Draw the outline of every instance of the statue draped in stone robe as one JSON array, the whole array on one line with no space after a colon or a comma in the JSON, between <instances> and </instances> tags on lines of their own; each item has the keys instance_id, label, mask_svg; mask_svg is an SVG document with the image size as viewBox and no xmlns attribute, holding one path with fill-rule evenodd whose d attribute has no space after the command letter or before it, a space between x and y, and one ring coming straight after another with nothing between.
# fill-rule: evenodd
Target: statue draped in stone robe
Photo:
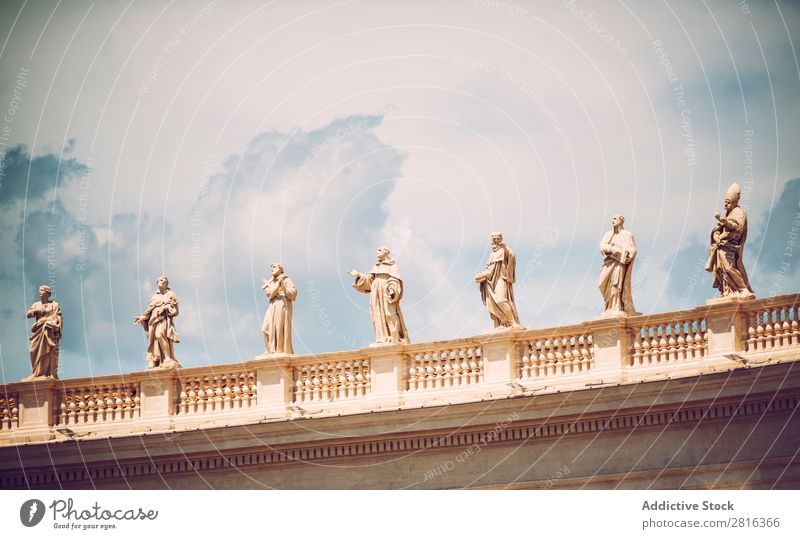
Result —
<instances>
[{"instance_id":1,"label":"statue draped in stone robe","mask_svg":"<svg viewBox=\"0 0 800 539\"><path fill-rule=\"evenodd\" d=\"M408 331L399 305L403 294L403 282L396 263L390 256L388 248L382 247L377 250L377 262L369 273L364 274L351 269L348 273L356 279L352 287L361 292L370 294L370 311L376 338L376 344L409 343Z\"/></svg>"},{"instance_id":2,"label":"statue draped in stone robe","mask_svg":"<svg viewBox=\"0 0 800 539\"><path fill-rule=\"evenodd\" d=\"M633 235L623 228L624 220L623 215L613 215L612 220L612 229L605 234L600 243L600 251L605 256L598 283L598 287L604 299L605 309L601 316L614 316L640 314L635 311L632 298L631 279L633 264L637 251Z\"/></svg>"},{"instance_id":3,"label":"statue draped in stone robe","mask_svg":"<svg viewBox=\"0 0 800 539\"><path fill-rule=\"evenodd\" d=\"M27 318L36 318L31 330L32 334L29 339L29 348L32 372L25 380L31 380L39 378L57 378L60 341L62 335L63 323L62 314L58 303L49 299L52 292L49 286L44 285L39 288L40 300L32 305L26 314Z\"/></svg>"},{"instance_id":4,"label":"statue draped in stone robe","mask_svg":"<svg viewBox=\"0 0 800 539\"><path fill-rule=\"evenodd\" d=\"M721 297L755 298L743 262L743 251L747 235L747 215L745 210L738 206L740 195L740 189L738 183L734 183L729 188L726 194L724 205L726 210L726 217L721 217L718 213L714 215L718 222L711 230L709 258L705 269L713 274L713 287L718 289Z\"/></svg>"},{"instance_id":5,"label":"statue draped in stone robe","mask_svg":"<svg viewBox=\"0 0 800 539\"><path fill-rule=\"evenodd\" d=\"M174 324L173 320L179 313L179 306L177 298L173 291L169 288L169 282L166 276L162 276L157 279L157 292L150 298L147 308L144 313L134 319L134 325L142 325L147 334L148 342L147 353L148 369L159 368L179 368L180 364L174 358L174 344L180 342Z\"/></svg>"},{"instance_id":6,"label":"statue draped in stone robe","mask_svg":"<svg viewBox=\"0 0 800 539\"><path fill-rule=\"evenodd\" d=\"M492 252L489 257L486 270L476 275L475 280L479 285L482 301L488 310L495 329L522 328L515 304L513 286L515 279L515 271L516 261L514 252L504 244L501 232L496 232L491 235L492 247Z\"/></svg>"},{"instance_id":7,"label":"statue draped in stone robe","mask_svg":"<svg viewBox=\"0 0 800 539\"><path fill-rule=\"evenodd\" d=\"M282 263L271 264L272 278L268 281L264 279L262 287L269 301L269 305L263 321L262 331L265 343L265 355L280 354L293 354L292 337L292 303L297 297L297 289L291 280L286 276Z\"/></svg>"}]
</instances>

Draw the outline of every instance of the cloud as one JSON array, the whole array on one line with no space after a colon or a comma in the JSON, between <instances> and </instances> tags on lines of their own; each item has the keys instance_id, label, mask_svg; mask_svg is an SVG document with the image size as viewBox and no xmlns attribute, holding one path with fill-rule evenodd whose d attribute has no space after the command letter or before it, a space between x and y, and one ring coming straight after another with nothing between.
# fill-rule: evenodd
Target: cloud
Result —
<instances>
[{"instance_id":1,"label":"cloud","mask_svg":"<svg viewBox=\"0 0 800 539\"><path fill-rule=\"evenodd\" d=\"M351 348L371 341L371 327L364 302L342 277L351 265L371 266L385 217L382 205L402 173L403 155L377 138L375 131L382 121L382 116L356 115L340 118L323 127L309 131L267 132L255 136L242 153L226 159L221 171L209 179L188 222L175 227L176 249L167 264L176 293L194 286L193 312L184 309L189 334L205 342L208 361L217 362L221 356L231 359L249 358L263 350L260 328L266 301L259 287L270 262L281 261L300 291L295 310L296 350L304 351Z\"/></svg>"},{"instance_id":2,"label":"cloud","mask_svg":"<svg viewBox=\"0 0 800 539\"><path fill-rule=\"evenodd\" d=\"M81 230L81 225L71 213L65 209L59 198L53 199L54 188L66 189L87 173L88 167L74 159L60 159L58 155L48 154L32 157L23 145L9 149L3 162L4 178L1 201L3 226L0 235L0 244L7 255L0 259L0 288L4 301L0 331L4 377L15 380L28 373L26 308L37 299L36 289L43 283L53 288L53 299L72 312L80 312L80 290L74 269L78 262L78 247L95 250L97 246L96 239L91 229ZM74 318L64 325L64 346L68 349L77 349L84 346L83 331ZM90 259L85 265L88 272L94 271L96 266ZM85 372L85 361L82 369L64 370L76 374Z\"/></svg>"},{"instance_id":3,"label":"cloud","mask_svg":"<svg viewBox=\"0 0 800 539\"><path fill-rule=\"evenodd\" d=\"M693 235L689 240L687 246L675 253L674 257L669 257L663 262L662 267L668 274L666 293L675 309L684 309L704 304L705 300L715 296L710 274L705 271L705 267L708 257L708 244L703 242Z\"/></svg>"},{"instance_id":4,"label":"cloud","mask_svg":"<svg viewBox=\"0 0 800 539\"><path fill-rule=\"evenodd\" d=\"M50 283L65 315L65 332L62 344L62 376L126 372L144 367L143 333L129 324L153 292L155 276L166 273L183 307L176 324L182 339L176 354L184 366L249 359L263 350L260 321L267 304L259 285L269 263L280 259L301 290L295 320L297 348L302 351L354 348L372 341L367 298L359 297L342 276L349 265L370 267L385 219L384 202L402 172L403 155L378 139L373 130L383 121L381 116L360 115L340 118L318 129L285 133L271 131L255 136L241 154L228 156L221 169L198 191L190 214L113 214L106 226L83 221L79 212L66 210L60 198L52 205L47 203L57 170L57 155L29 156L23 148L14 149L7 176L16 187L31 164L31 184L38 188L14 192L15 204L26 203L25 219L0 236L0 243L13 245L18 257L6 257L0 266L4 291L12 291L25 267L27 291L18 293L1 314L13 322L0 329L5 379L17 379L27 374L28 365L16 358L25 357L26 333L23 305L33 302L37 284ZM62 163L62 175L68 183L90 171L88 166L71 159Z\"/></svg>"},{"instance_id":5,"label":"cloud","mask_svg":"<svg viewBox=\"0 0 800 539\"><path fill-rule=\"evenodd\" d=\"M50 201L54 199L54 190L60 186L64 186L87 172L88 168L74 158L64 159L57 155L47 154L31 158L26 147L22 145L17 145L9 149L5 154L2 161L2 182L0 182L0 209L8 210L11 205L23 200L36 200L42 198L46 193L50 195Z\"/></svg>"},{"instance_id":6,"label":"cloud","mask_svg":"<svg viewBox=\"0 0 800 539\"><path fill-rule=\"evenodd\" d=\"M800 253L799 235L800 231L800 177L786 182L778 199L769 211L763 211L762 226L758 235L753 236L749 254L754 256L752 266L752 282L758 296L771 296L797 292L797 276L800 271L798 260Z\"/></svg>"}]
</instances>

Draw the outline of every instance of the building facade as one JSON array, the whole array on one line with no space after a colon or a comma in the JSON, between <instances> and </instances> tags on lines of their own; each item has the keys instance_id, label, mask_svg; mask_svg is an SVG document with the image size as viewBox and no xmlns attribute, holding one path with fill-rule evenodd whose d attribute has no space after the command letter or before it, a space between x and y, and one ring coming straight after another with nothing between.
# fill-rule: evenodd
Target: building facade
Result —
<instances>
[{"instance_id":1,"label":"building facade","mask_svg":"<svg viewBox=\"0 0 800 539\"><path fill-rule=\"evenodd\" d=\"M304 356L263 357L236 364L136 372L118 376L15 383L0 387L0 488L383 488L800 488L800 362L799 294L753 300L720 302L688 310L595 320L576 325L527 330L516 329L450 341L370 347L361 350Z\"/></svg>"}]
</instances>

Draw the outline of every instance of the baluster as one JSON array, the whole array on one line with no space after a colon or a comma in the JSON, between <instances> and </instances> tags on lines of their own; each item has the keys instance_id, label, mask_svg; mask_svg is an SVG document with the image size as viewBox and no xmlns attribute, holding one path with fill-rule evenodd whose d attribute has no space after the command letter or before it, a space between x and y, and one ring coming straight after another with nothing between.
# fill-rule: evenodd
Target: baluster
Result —
<instances>
[{"instance_id":1,"label":"baluster","mask_svg":"<svg viewBox=\"0 0 800 539\"><path fill-rule=\"evenodd\" d=\"M79 397L78 404L78 419L80 424L86 424L86 401L85 403L86 394L85 396L86 389L82 389Z\"/></svg>"},{"instance_id":2,"label":"baluster","mask_svg":"<svg viewBox=\"0 0 800 539\"><path fill-rule=\"evenodd\" d=\"M226 383L230 388L231 407L234 409L241 409L243 397L241 388L238 384L238 380L235 375L229 373Z\"/></svg>"},{"instance_id":3,"label":"baluster","mask_svg":"<svg viewBox=\"0 0 800 539\"><path fill-rule=\"evenodd\" d=\"M361 373L363 382L362 383L362 395L366 395L367 391L371 386L371 378L369 361L365 358L362 362L362 371Z\"/></svg>"},{"instance_id":4,"label":"baluster","mask_svg":"<svg viewBox=\"0 0 800 539\"><path fill-rule=\"evenodd\" d=\"M358 388L358 384L357 375L360 374L360 362L357 359L353 362L337 363L337 371L333 383L338 384L342 386L342 398L352 398L357 396Z\"/></svg>"},{"instance_id":5,"label":"baluster","mask_svg":"<svg viewBox=\"0 0 800 539\"><path fill-rule=\"evenodd\" d=\"M293 369L293 376L295 380L294 384L294 388L295 402L304 402L304 394L303 385L302 372L298 373L298 369Z\"/></svg>"},{"instance_id":6,"label":"baluster","mask_svg":"<svg viewBox=\"0 0 800 539\"><path fill-rule=\"evenodd\" d=\"M765 335L766 337L767 349L773 349L775 346L775 337L776 333L775 320L775 311L771 309L767 311L766 316Z\"/></svg>"},{"instance_id":7,"label":"baluster","mask_svg":"<svg viewBox=\"0 0 800 539\"><path fill-rule=\"evenodd\" d=\"M757 338L757 350L761 350L765 349L765 328L763 324L765 312L758 311L757 316L757 326L756 330Z\"/></svg>"},{"instance_id":8,"label":"baluster","mask_svg":"<svg viewBox=\"0 0 800 539\"><path fill-rule=\"evenodd\" d=\"M126 387L125 394L124 405L126 413L123 416L124 419L126 415L128 419L133 419L133 410L132 408L133 402L130 396L130 391Z\"/></svg>"},{"instance_id":9,"label":"baluster","mask_svg":"<svg viewBox=\"0 0 800 539\"><path fill-rule=\"evenodd\" d=\"M689 355L686 347L685 330L685 322L678 322L676 325L676 354L678 360L685 360L689 358Z\"/></svg>"},{"instance_id":10,"label":"baluster","mask_svg":"<svg viewBox=\"0 0 800 539\"><path fill-rule=\"evenodd\" d=\"M640 357L641 359L639 364L642 365L649 364L650 360L650 345L648 331L650 330L646 327L643 327L638 336L641 343L641 348L642 352Z\"/></svg>"},{"instance_id":11,"label":"baluster","mask_svg":"<svg viewBox=\"0 0 800 539\"><path fill-rule=\"evenodd\" d=\"M586 371L591 369L593 356L592 350L593 342L591 335L581 335L578 340L580 348L579 347L580 358L582 366L582 371Z\"/></svg>"},{"instance_id":12,"label":"baluster","mask_svg":"<svg viewBox=\"0 0 800 539\"><path fill-rule=\"evenodd\" d=\"M178 412L180 414L189 414L189 407L188 396L189 386L187 381L180 381L180 388Z\"/></svg>"},{"instance_id":13,"label":"baluster","mask_svg":"<svg viewBox=\"0 0 800 539\"><path fill-rule=\"evenodd\" d=\"M787 308L783 307L779 309L778 320L780 324L780 334L779 343L781 347L786 346L790 343L789 338L790 325L789 320L789 312Z\"/></svg>"},{"instance_id":14,"label":"baluster","mask_svg":"<svg viewBox=\"0 0 800 539\"><path fill-rule=\"evenodd\" d=\"M357 359L354 363L347 362L343 364L339 363L337 366L336 382L341 388L340 393L343 398L351 398L356 396L357 392L357 374L360 374L358 367L358 363Z\"/></svg>"},{"instance_id":15,"label":"baluster","mask_svg":"<svg viewBox=\"0 0 800 539\"><path fill-rule=\"evenodd\" d=\"M524 379L531 379L531 361L529 353L527 349L526 349L521 358L520 377Z\"/></svg>"},{"instance_id":16,"label":"baluster","mask_svg":"<svg viewBox=\"0 0 800 539\"><path fill-rule=\"evenodd\" d=\"M686 324L684 333L681 335L684 340L685 353L684 357L688 360L694 360L697 356L697 351L694 336L694 326L696 322L695 320L689 320Z\"/></svg>"},{"instance_id":17,"label":"baluster","mask_svg":"<svg viewBox=\"0 0 800 539\"><path fill-rule=\"evenodd\" d=\"M251 406L256 404L257 398L257 385L254 371L248 374L249 386L251 401Z\"/></svg>"},{"instance_id":18,"label":"baluster","mask_svg":"<svg viewBox=\"0 0 800 539\"><path fill-rule=\"evenodd\" d=\"M114 390L115 390L114 407L114 419L118 420L122 418L122 407L123 403L119 389L115 385Z\"/></svg>"},{"instance_id":19,"label":"baluster","mask_svg":"<svg viewBox=\"0 0 800 539\"><path fill-rule=\"evenodd\" d=\"M650 357L650 364L657 364L659 361L659 339L658 328L654 326L650 328L650 336L649 343Z\"/></svg>"},{"instance_id":20,"label":"baluster","mask_svg":"<svg viewBox=\"0 0 800 539\"><path fill-rule=\"evenodd\" d=\"M629 363L630 366L638 366L642 364L642 353L641 334L641 330L636 333L633 342L633 351Z\"/></svg>"},{"instance_id":21,"label":"baluster","mask_svg":"<svg viewBox=\"0 0 800 539\"><path fill-rule=\"evenodd\" d=\"M207 376L196 378L191 384L192 393L189 404L194 413L200 413L213 412L215 408L214 397L215 399L215 389L213 381Z\"/></svg>"},{"instance_id":22,"label":"baluster","mask_svg":"<svg viewBox=\"0 0 800 539\"><path fill-rule=\"evenodd\" d=\"M555 363L554 344L552 339L545 339L545 348L546 352L545 356L547 361L545 370L546 374L551 375L555 375Z\"/></svg>"},{"instance_id":23,"label":"baluster","mask_svg":"<svg viewBox=\"0 0 800 539\"><path fill-rule=\"evenodd\" d=\"M423 389L434 389L434 368L432 364L432 355L427 352L423 354L424 378L424 385Z\"/></svg>"},{"instance_id":24,"label":"baluster","mask_svg":"<svg viewBox=\"0 0 800 539\"><path fill-rule=\"evenodd\" d=\"M323 363L318 365L318 374L320 389L320 400L332 400L332 396L330 391L329 364Z\"/></svg>"},{"instance_id":25,"label":"baluster","mask_svg":"<svg viewBox=\"0 0 800 539\"><path fill-rule=\"evenodd\" d=\"M536 377L545 377L547 373L546 368L546 356L544 348L544 342L541 340L536 340Z\"/></svg>"},{"instance_id":26,"label":"baluster","mask_svg":"<svg viewBox=\"0 0 800 539\"><path fill-rule=\"evenodd\" d=\"M185 382L184 389L181 396L184 403L184 409L186 413L196 414L198 410L197 393L198 393L197 389L200 383L199 379L192 380L188 378Z\"/></svg>"},{"instance_id":27,"label":"baluster","mask_svg":"<svg viewBox=\"0 0 800 539\"><path fill-rule=\"evenodd\" d=\"M443 387L452 387L454 381L452 377L453 376L452 367L450 363L449 350L442 351L440 362L441 360Z\"/></svg>"},{"instance_id":28,"label":"baluster","mask_svg":"<svg viewBox=\"0 0 800 539\"><path fill-rule=\"evenodd\" d=\"M757 314L750 312L746 314L745 318L747 326L747 336L746 340L745 351L752 351L756 350L756 324Z\"/></svg>"}]
</instances>

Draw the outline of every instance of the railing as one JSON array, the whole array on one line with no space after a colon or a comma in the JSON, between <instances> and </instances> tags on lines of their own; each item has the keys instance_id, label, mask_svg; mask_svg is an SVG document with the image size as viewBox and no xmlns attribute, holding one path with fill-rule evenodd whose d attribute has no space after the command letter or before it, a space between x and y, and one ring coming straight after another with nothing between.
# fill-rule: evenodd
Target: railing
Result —
<instances>
[{"instance_id":1,"label":"railing","mask_svg":"<svg viewBox=\"0 0 800 539\"><path fill-rule=\"evenodd\" d=\"M193 415L220 411L244 409L255 406L257 398L256 376L254 372L238 370L218 372L200 376L181 377L179 384L180 390L177 411L178 415Z\"/></svg>"},{"instance_id":2,"label":"railing","mask_svg":"<svg viewBox=\"0 0 800 539\"><path fill-rule=\"evenodd\" d=\"M471 344L460 346L418 350L406 355L406 363L408 371L407 391L421 391L450 388L479 384L483 378L483 360L481 354L480 344L476 342Z\"/></svg>"},{"instance_id":3,"label":"railing","mask_svg":"<svg viewBox=\"0 0 800 539\"><path fill-rule=\"evenodd\" d=\"M260 357L238 364L146 371L96 378L11 383L0 389L0 445L42 441L62 436L98 436L199 427L224 422L279 421L298 416L320 416L504 398L526 391L571 391L599 385L627 383L693 375L800 358L800 293L784 296L739 302L717 303L688 310L591 321L548 329L513 330L439 342L370 347L359 350L306 356Z\"/></svg>"},{"instance_id":4,"label":"railing","mask_svg":"<svg viewBox=\"0 0 800 539\"><path fill-rule=\"evenodd\" d=\"M521 344L519 376L523 380L530 380L556 376L583 373L592 369L594 357L594 345L592 333L555 333L535 336L529 339L524 339Z\"/></svg>"},{"instance_id":5,"label":"railing","mask_svg":"<svg viewBox=\"0 0 800 539\"><path fill-rule=\"evenodd\" d=\"M800 328L798 324L798 317L800 313L800 306L797 297L778 302L771 302L771 298L759 301L760 305L753 309L749 309L744 312L745 321L744 346L745 351L759 351L796 346L800 343Z\"/></svg>"},{"instance_id":6,"label":"railing","mask_svg":"<svg viewBox=\"0 0 800 539\"><path fill-rule=\"evenodd\" d=\"M57 425L75 425L91 423L118 422L138 418L140 409L140 394L138 382L121 382L112 384L94 386L90 385L81 385L76 387L65 385L61 397L60 408L57 418Z\"/></svg>"},{"instance_id":7,"label":"railing","mask_svg":"<svg viewBox=\"0 0 800 539\"><path fill-rule=\"evenodd\" d=\"M0 396L0 430L9 430L17 427L19 418L18 398L18 394L4 394Z\"/></svg>"},{"instance_id":8,"label":"railing","mask_svg":"<svg viewBox=\"0 0 800 539\"><path fill-rule=\"evenodd\" d=\"M634 326L634 336L629 365L635 367L640 366L659 365L703 359L708 353L707 323L704 317L691 317L679 319L671 318L656 321L651 318L645 324Z\"/></svg>"},{"instance_id":9,"label":"railing","mask_svg":"<svg viewBox=\"0 0 800 539\"><path fill-rule=\"evenodd\" d=\"M294 390L294 402L305 403L350 399L366 396L370 387L370 367L369 360L354 359L343 361L325 361L298 365L293 368Z\"/></svg>"}]
</instances>

